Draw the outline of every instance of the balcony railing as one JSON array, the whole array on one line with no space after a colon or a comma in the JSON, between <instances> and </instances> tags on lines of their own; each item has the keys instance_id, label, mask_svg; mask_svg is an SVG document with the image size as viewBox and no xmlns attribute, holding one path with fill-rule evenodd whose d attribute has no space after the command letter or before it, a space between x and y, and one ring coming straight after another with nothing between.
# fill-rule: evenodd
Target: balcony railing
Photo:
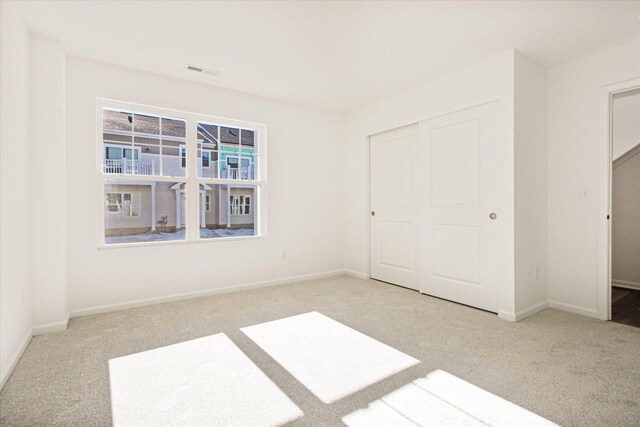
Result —
<instances>
[{"instance_id":1,"label":"balcony railing","mask_svg":"<svg viewBox=\"0 0 640 427\"><path fill-rule=\"evenodd\" d=\"M104 173L123 174L146 175L156 175L155 162L151 161L134 160L124 159L104 159Z\"/></svg>"},{"instance_id":2,"label":"balcony railing","mask_svg":"<svg viewBox=\"0 0 640 427\"><path fill-rule=\"evenodd\" d=\"M222 178L233 179L237 179L248 180L249 178L249 172L248 168L242 168L241 172L236 168L228 168L224 170L223 169L223 174ZM226 171L226 177L225 175L224 177L225 173Z\"/></svg>"}]
</instances>

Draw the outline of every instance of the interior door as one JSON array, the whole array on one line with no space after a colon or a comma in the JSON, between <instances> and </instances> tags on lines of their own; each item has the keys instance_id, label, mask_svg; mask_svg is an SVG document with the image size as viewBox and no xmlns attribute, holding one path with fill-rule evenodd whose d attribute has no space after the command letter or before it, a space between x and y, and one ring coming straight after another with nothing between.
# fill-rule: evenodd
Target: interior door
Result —
<instances>
[{"instance_id":1,"label":"interior door","mask_svg":"<svg viewBox=\"0 0 640 427\"><path fill-rule=\"evenodd\" d=\"M425 121L419 124L420 138L420 212L421 226L420 249L421 254L420 283L421 292L494 312L499 310L499 281L502 268L509 268L502 260L501 239L507 225L500 218L508 213L499 211L500 195L500 151L497 101Z\"/></svg>"},{"instance_id":2,"label":"interior door","mask_svg":"<svg viewBox=\"0 0 640 427\"><path fill-rule=\"evenodd\" d=\"M370 136L370 251L371 277L379 280L418 290L418 250L419 240L417 218L417 179L418 125L416 124Z\"/></svg>"}]
</instances>

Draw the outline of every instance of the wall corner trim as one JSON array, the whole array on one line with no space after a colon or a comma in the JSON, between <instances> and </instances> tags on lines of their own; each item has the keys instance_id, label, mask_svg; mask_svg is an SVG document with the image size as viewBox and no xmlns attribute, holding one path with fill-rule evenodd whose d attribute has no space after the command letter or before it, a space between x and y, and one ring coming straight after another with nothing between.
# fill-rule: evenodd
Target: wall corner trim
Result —
<instances>
[{"instance_id":1,"label":"wall corner trim","mask_svg":"<svg viewBox=\"0 0 640 427\"><path fill-rule=\"evenodd\" d=\"M27 334L24 338L17 350L14 354L10 361L8 365L3 371L0 378L0 392L6 383L30 342L33 336L33 330L29 330Z\"/></svg>"},{"instance_id":2,"label":"wall corner trim","mask_svg":"<svg viewBox=\"0 0 640 427\"><path fill-rule=\"evenodd\" d=\"M534 305L514 313L509 311L501 310L498 313L498 317L504 320L514 322L518 322L547 308L549 308L549 303L545 301Z\"/></svg>"},{"instance_id":3,"label":"wall corner trim","mask_svg":"<svg viewBox=\"0 0 640 427\"><path fill-rule=\"evenodd\" d=\"M371 278L369 274L351 270L344 270L344 274L353 277L366 280Z\"/></svg>"},{"instance_id":4,"label":"wall corner trim","mask_svg":"<svg viewBox=\"0 0 640 427\"><path fill-rule=\"evenodd\" d=\"M523 310L518 311L515 315L515 321L519 321L546 309L549 307L549 303L545 301L534 305L533 305Z\"/></svg>"},{"instance_id":5,"label":"wall corner trim","mask_svg":"<svg viewBox=\"0 0 640 427\"><path fill-rule=\"evenodd\" d=\"M512 312L501 310L499 310L498 315L499 318L508 321L512 322L516 322L517 321L516 314Z\"/></svg>"},{"instance_id":6,"label":"wall corner trim","mask_svg":"<svg viewBox=\"0 0 640 427\"><path fill-rule=\"evenodd\" d=\"M32 331L33 336L49 333L64 331L67 329L70 318L70 314L66 314L66 319L59 322L54 322L42 325L35 326Z\"/></svg>"}]
</instances>

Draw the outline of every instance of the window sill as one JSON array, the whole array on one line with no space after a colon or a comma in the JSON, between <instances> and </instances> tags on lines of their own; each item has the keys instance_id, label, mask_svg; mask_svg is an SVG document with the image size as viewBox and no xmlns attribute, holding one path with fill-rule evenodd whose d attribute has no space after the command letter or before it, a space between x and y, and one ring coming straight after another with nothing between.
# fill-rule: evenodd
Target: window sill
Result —
<instances>
[{"instance_id":1,"label":"window sill","mask_svg":"<svg viewBox=\"0 0 640 427\"><path fill-rule=\"evenodd\" d=\"M263 235L251 236L227 237L215 238L191 240L156 241L152 242L144 242L122 243L112 244L108 245L104 244L99 244L97 247L98 250L107 250L144 247L159 246L187 245L192 244L214 243L221 242L229 242L242 241L259 240L267 238Z\"/></svg>"}]
</instances>

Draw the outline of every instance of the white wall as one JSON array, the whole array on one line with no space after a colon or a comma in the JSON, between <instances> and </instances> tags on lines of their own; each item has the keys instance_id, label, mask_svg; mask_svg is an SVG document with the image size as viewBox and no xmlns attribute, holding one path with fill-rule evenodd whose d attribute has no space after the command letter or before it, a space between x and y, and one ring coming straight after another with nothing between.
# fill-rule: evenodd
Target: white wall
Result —
<instances>
[{"instance_id":1,"label":"white wall","mask_svg":"<svg viewBox=\"0 0 640 427\"><path fill-rule=\"evenodd\" d=\"M465 69L386 99L352 113L348 115L346 138L343 151L347 160L345 194L345 265L348 269L368 276L369 271L369 212L368 189L368 135L418 122L442 114L494 100L500 100L500 133L507 150L501 164L505 169L500 175L513 177L513 93L514 51L505 51ZM501 312L509 317L515 316L513 234L504 246L507 253L498 254L510 263L508 277L501 277ZM503 201L507 207L499 216L513 230L513 198ZM504 181L504 192L512 197L514 189L513 178Z\"/></svg>"},{"instance_id":2,"label":"white wall","mask_svg":"<svg viewBox=\"0 0 640 427\"><path fill-rule=\"evenodd\" d=\"M28 139L29 37L27 29L15 11L7 3L1 2L0 7L0 88L1 97L0 114L0 230L1 239L0 258L0 386L5 383L24 346L31 336L32 318L28 271L28 241L29 223L28 219L29 205L29 174Z\"/></svg>"},{"instance_id":3,"label":"white wall","mask_svg":"<svg viewBox=\"0 0 640 427\"><path fill-rule=\"evenodd\" d=\"M515 242L516 312L521 313L544 308L548 299L547 266L547 124L546 110L547 104L546 89L547 85L546 70L517 53L515 59L515 192Z\"/></svg>"},{"instance_id":4,"label":"white wall","mask_svg":"<svg viewBox=\"0 0 640 427\"><path fill-rule=\"evenodd\" d=\"M595 317L598 308L598 198L605 196L598 194L600 87L640 77L640 41L631 43L574 61L548 70L548 183L549 295L551 305L560 308ZM589 191L588 200L581 200L579 196L582 188Z\"/></svg>"},{"instance_id":5,"label":"white wall","mask_svg":"<svg viewBox=\"0 0 640 427\"><path fill-rule=\"evenodd\" d=\"M343 156L342 151L343 119L339 115L262 98L75 58L67 58L67 250L69 307L72 312L89 308L138 300L338 270L343 269L342 254L343 231L341 213ZM104 213L97 208L100 195L96 182L96 97L101 97L262 123L268 126L268 159L267 210L268 236L263 239L231 242L227 241L135 248L97 249L98 217ZM281 260L282 251L287 251L287 260Z\"/></svg>"},{"instance_id":6,"label":"white wall","mask_svg":"<svg viewBox=\"0 0 640 427\"><path fill-rule=\"evenodd\" d=\"M612 121L613 125L612 134L612 159L615 160L627 152L640 143L640 89L629 91L613 95L612 116Z\"/></svg>"},{"instance_id":7,"label":"white wall","mask_svg":"<svg viewBox=\"0 0 640 427\"><path fill-rule=\"evenodd\" d=\"M33 310L36 333L66 328L67 318L66 265L66 214L65 115L65 52L62 42L33 35L30 41L30 103L29 107L30 129L30 186L29 190L30 200L29 220L30 224L29 244L30 276L33 292Z\"/></svg>"}]
</instances>

